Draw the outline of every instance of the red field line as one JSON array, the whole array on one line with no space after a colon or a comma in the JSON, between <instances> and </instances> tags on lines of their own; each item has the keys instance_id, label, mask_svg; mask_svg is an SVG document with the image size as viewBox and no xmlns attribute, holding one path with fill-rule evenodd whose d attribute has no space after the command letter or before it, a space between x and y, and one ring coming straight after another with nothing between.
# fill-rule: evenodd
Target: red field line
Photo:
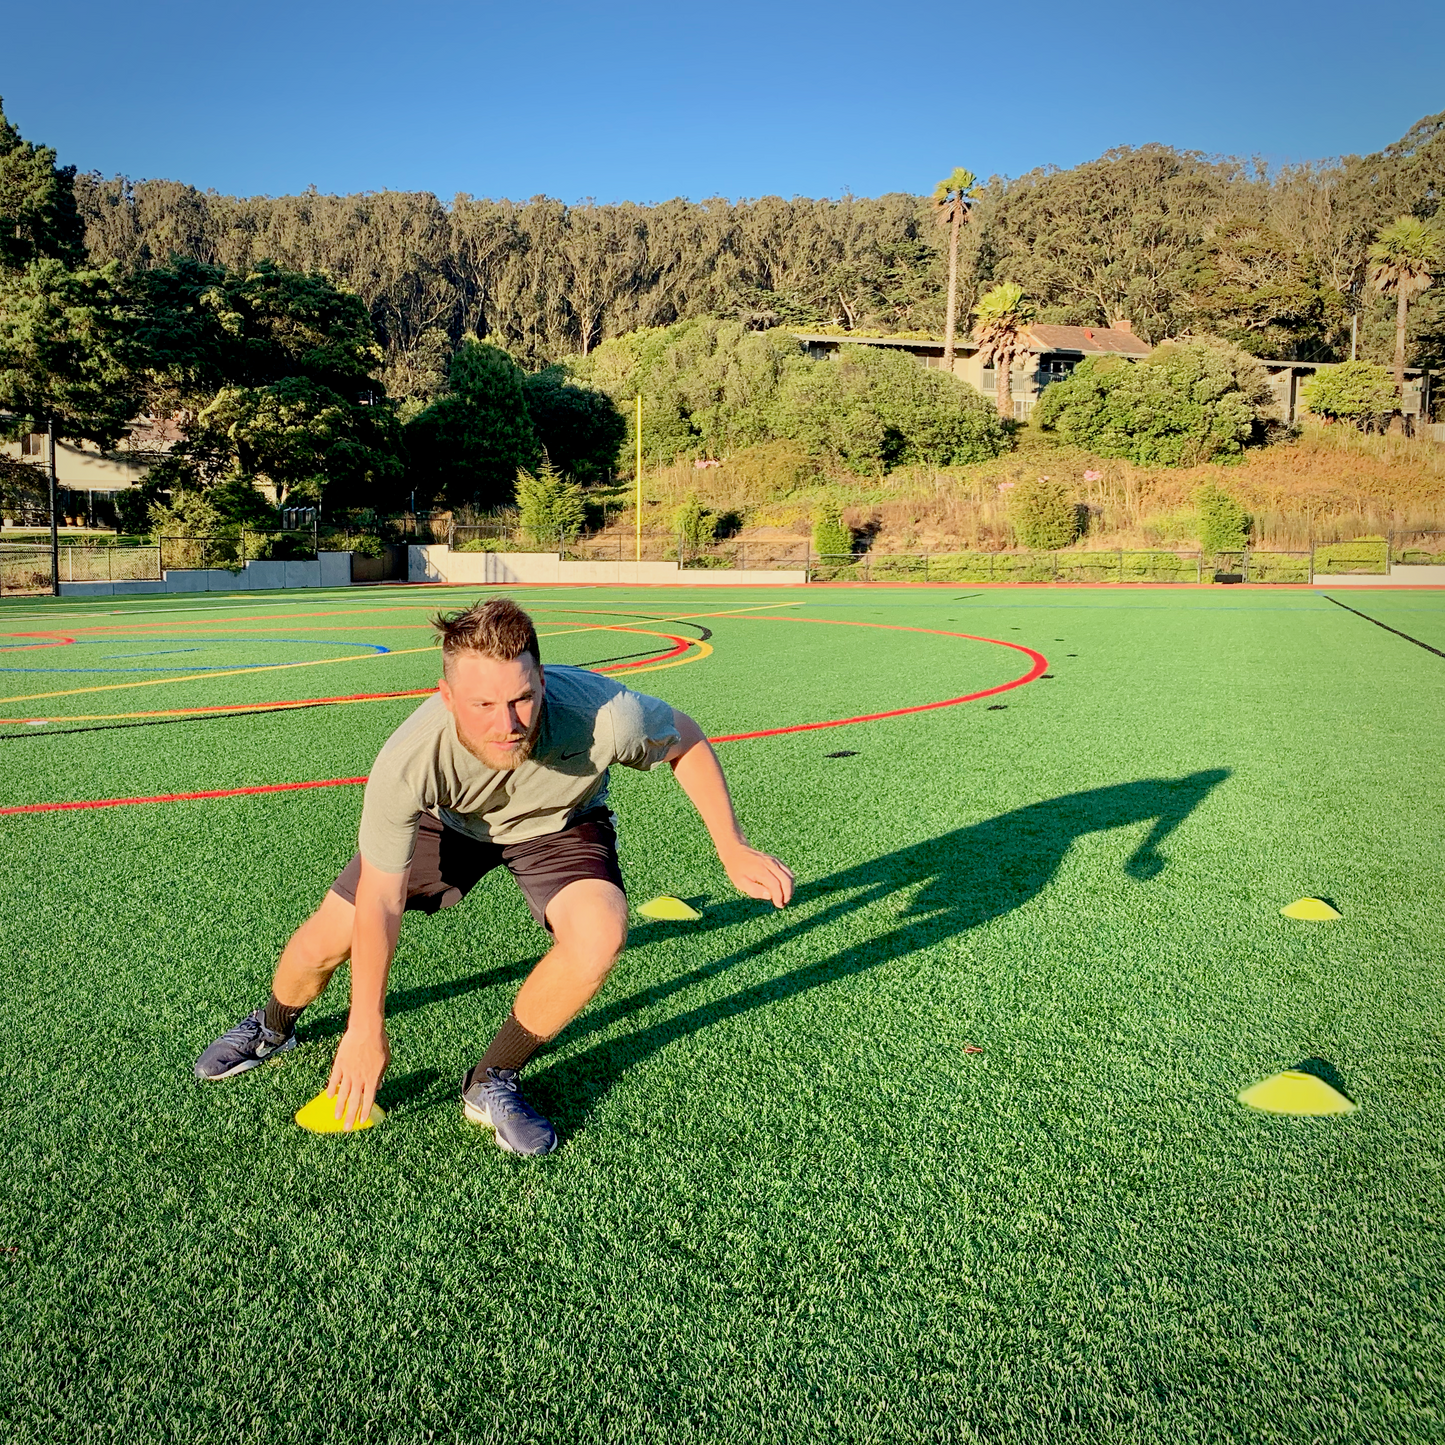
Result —
<instances>
[{"instance_id":1,"label":"red field line","mask_svg":"<svg viewBox=\"0 0 1445 1445\"><path fill-rule=\"evenodd\" d=\"M0 814L21 814L65 810L88 810L149 803L160 803L221 798L360 784L366 783L366 776L359 777L296 782L150 796L32 804L0 808Z\"/></svg>"},{"instance_id":2,"label":"red field line","mask_svg":"<svg viewBox=\"0 0 1445 1445\"><path fill-rule=\"evenodd\" d=\"M51 639L43 642L28 643L13 647L0 645L0 652L31 650L75 644L76 638L53 632L17 632L0 634L0 638L19 637L37 637Z\"/></svg>"},{"instance_id":3,"label":"red field line","mask_svg":"<svg viewBox=\"0 0 1445 1445\"><path fill-rule=\"evenodd\" d=\"M1006 683L955 698L869 714L716 737L708 740L715 743L748 740L903 716L957 705L1004 692L1031 682L1044 673L1049 665L1046 657L1027 646L1009 641L947 631L859 621L800 617L794 616L767 618L745 616L740 620L757 621L780 621L837 626L851 626L882 630L894 630L978 641L1007 647L1026 654L1034 662L1030 671Z\"/></svg>"},{"instance_id":4,"label":"red field line","mask_svg":"<svg viewBox=\"0 0 1445 1445\"><path fill-rule=\"evenodd\" d=\"M779 728L710 738L713 743L749 740L896 717L957 705L1020 687L1040 676L1049 667L1046 657L1027 646L1009 641L931 629L842 620L791 617L783 618L747 618L746 620L810 622L822 625L840 625L920 633L984 642L1022 652L1034 661L1030 671L1008 682L956 698L866 715L791 725ZM56 802L0 807L0 816L70 810L86 810L141 804L201 800L339 786L364 784L367 777L361 777L274 784L176 794L68 802ZM665 656L672 657L692 644L690 640L669 638L681 646Z\"/></svg>"}]
</instances>

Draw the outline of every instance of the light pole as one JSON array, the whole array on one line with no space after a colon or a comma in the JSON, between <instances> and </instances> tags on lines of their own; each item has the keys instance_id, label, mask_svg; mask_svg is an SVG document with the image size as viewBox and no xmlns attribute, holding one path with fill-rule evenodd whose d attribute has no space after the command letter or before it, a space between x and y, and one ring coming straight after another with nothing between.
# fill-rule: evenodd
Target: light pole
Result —
<instances>
[{"instance_id":1,"label":"light pole","mask_svg":"<svg viewBox=\"0 0 1445 1445\"><path fill-rule=\"evenodd\" d=\"M53 416L47 419L48 483L51 545L52 579L52 594L58 597L60 592L58 557L57 484L55 432Z\"/></svg>"}]
</instances>

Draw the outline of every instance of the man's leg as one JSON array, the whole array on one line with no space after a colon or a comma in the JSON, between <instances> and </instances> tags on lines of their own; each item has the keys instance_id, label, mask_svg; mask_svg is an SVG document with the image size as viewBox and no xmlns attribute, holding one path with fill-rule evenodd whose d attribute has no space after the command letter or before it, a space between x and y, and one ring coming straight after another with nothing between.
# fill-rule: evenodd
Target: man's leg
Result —
<instances>
[{"instance_id":1,"label":"man's leg","mask_svg":"<svg viewBox=\"0 0 1445 1445\"><path fill-rule=\"evenodd\" d=\"M554 1127L518 1094L516 1073L542 1045L562 1031L599 990L626 943L628 916L625 894L612 882L590 876L568 883L546 904L545 919L554 936L554 945L529 974L517 996L512 1012L464 1083L463 1098L467 1118L494 1126L501 1148L525 1154L547 1154L557 1146Z\"/></svg>"},{"instance_id":2,"label":"man's leg","mask_svg":"<svg viewBox=\"0 0 1445 1445\"><path fill-rule=\"evenodd\" d=\"M528 975L516 997L511 1014L470 1076L477 1079L492 1067L517 1071L541 1045L555 1037L596 995L626 943L629 914L624 893L609 881L586 877L566 885L549 902L544 913L555 943Z\"/></svg>"},{"instance_id":3,"label":"man's leg","mask_svg":"<svg viewBox=\"0 0 1445 1445\"><path fill-rule=\"evenodd\" d=\"M284 1009L298 1013L321 995L339 965L349 958L355 911L354 905L333 890L327 892L320 906L292 935L281 955L273 978L272 1000Z\"/></svg>"},{"instance_id":4,"label":"man's leg","mask_svg":"<svg viewBox=\"0 0 1445 1445\"><path fill-rule=\"evenodd\" d=\"M267 1004L253 1011L204 1050L194 1067L197 1078L203 1081L219 1080L244 1072L295 1046L294 1025L302 1010L322 994L336 968L349 957L355 906L335 891L328 891L320 906L292 936L281 955Z\"/></svg>"}]
</instances>

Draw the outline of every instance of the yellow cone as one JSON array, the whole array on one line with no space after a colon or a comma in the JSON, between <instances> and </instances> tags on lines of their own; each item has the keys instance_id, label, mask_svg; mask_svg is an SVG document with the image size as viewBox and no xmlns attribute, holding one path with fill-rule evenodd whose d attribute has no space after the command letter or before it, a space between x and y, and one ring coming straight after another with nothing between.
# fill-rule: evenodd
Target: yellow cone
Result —
<instances>
[{"instance_id":1,"label":"yellow cone","mask_svg":"<svg viewBox=\"0 0 1445 1445\"><path fill-rule=\"evenodd\" d=\"M323 1091L297 1111L294 1117L297 1124L308 1131L321 1134L343 1132L343 1121L335 1117L337 1100L330 1097ZM354 1124L350 1132L354 1133L382 1123L386 1117L385 1111L378 1105L373 1104L369 1117Z\"/></svg>"},{"instance_id":2,"label":"yellow cone","mask_svg":"<svg viewBox=\"0 0 1445 1445\"><path fill-rule=\"evenodd\" d=\"M1346 1114L1356 1111L1357 1106L1323 1080L1312 1074L1297 1070L1285 1070L1242 1091L1238 1094L1239 1101L1250 1107L1271 1113L1314 1116Z\"/></svg>"},{"instance_id":3,"label":"yellow cone","mask_svg":"<svg viewBox=\"0 0 1445 1445\"><path fill-rule=\"evenodd\" d=\"M701 919L702 914L680 899L669 895L661 895L641 905L637 910L639 914L647 918L663 920L690 921Z\"/></svg>"},{"instance_id":4,"label":"yellow cone","mask_svg":"<svg viewBox=\"0 0 1445 1445\"><path fill-rule=\"evenodd\" d=\"M1342 915L1328 903L1320 899L1305 897L1287 905L1280 910L1283 916L1293 919L1319 921L1340 919Z\"/></svg>"}]
</instances>

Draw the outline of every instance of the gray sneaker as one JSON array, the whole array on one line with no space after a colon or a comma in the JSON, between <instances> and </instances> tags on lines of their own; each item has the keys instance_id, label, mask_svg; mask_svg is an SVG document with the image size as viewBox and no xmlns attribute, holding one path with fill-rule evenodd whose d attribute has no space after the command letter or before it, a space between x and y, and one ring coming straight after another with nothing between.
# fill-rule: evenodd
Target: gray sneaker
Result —
<instances>
[{"instance_id":1,"label":"gray sneaker","mask_svg":"<svg viewBox=\"0 0 1445 1445\"><path fill-rule=\"evenodd\" d=\"M285 1037L266 1028L264 1024L264 1007L259 1007L210 1044L199 1057L195 1065L195 1077L201 1081L211 1081L227 1078L257 1067L296 1047L297 1041L295 1033Z\"/></svg>"},{"instance_id":2,"label":"gray sneaker","mask_svg":"<svg viewBox=\"0 0 1445 1445\"><path fill-rule=\"evenodd\" d=\"M516 1071L504 1069L488 1069L484 1077L474 1080L463 1092L464 1115L469 1121L495 1129L497 1145L505 1151L528 1155L544 1155L556 1149L558 1141L553 1125L532 1107L519 1092Z\"/></svg>"}]
</instances>

